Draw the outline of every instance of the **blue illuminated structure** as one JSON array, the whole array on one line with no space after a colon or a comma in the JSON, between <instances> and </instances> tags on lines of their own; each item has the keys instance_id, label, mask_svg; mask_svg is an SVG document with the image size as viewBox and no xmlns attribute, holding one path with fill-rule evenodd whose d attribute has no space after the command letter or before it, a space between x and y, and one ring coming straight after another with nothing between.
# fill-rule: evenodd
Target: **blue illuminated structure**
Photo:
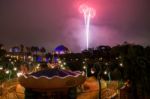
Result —
<instances>
[{"instance_id":1,"label":"blue illuminated structure","mask_svg":"<svg viewBox=\"0 0 150 99\"><path fill-rule=\"evenodd\" d=\"M60 46L57 46L54 50L56 54L64 54L69 52L69 49L63 45L58 45Z\"/></svg>"}]
</instances>

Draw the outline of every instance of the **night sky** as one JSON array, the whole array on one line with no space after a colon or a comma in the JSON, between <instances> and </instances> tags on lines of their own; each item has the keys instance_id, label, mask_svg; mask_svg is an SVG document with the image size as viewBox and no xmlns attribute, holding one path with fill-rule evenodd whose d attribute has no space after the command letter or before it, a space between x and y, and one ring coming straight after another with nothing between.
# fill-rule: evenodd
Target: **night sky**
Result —
<instances>
[{"instance_id":1,"label":"night sky","mask_svg":"<svg viewBox=\"0 0 150 99\"><path fill-rule=\"evenodd\" d=\"M15 45L23 44L27 46L35 45L38 46L45 46L47 50L51 50L58 45L62 44L66 46L72 50L77 52L85 48L84 20L82 15L78 9L80 4L85 3L96 9L96 15L91 21L90 34L90 47L95 47L99 45L104 45L106 44L112 46L119 44L121 44L125 41L132 43L144 45L150 45L150 0L0 0L0 43L2 43L8 47Z\"/></svg>"}]
</instances>

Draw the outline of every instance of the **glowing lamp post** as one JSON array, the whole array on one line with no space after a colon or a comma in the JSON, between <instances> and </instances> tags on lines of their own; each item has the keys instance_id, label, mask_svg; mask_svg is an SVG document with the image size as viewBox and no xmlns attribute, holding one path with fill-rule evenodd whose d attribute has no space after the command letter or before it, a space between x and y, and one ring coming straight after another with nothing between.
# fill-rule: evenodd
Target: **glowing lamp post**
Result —
<instances>
[{"instance_id":1,"label":"glowing lamp post","mask_svg":"<svg viewBox=\"0 0 150 99\"><path fill-rule=\"evenodd\" d=\"M95 16L96 12L94 9L84 4L82 5L80 5L80 14L81 12L84 16L85 27L86 41L86 48L88 51L89 45L89 33L90 23L90 19Z\"/></svg>"}]
</instances>

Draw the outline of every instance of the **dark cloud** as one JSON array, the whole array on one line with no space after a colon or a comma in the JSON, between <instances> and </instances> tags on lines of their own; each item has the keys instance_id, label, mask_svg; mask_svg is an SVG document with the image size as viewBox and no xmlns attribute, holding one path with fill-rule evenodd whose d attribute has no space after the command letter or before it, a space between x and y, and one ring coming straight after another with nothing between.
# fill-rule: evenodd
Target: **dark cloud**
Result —
<instances>
[{"instance_id":1,"label":"dark cloud","mask_svg":"<svg viewBox=\"0 0 150 99\"><path fill-rule=\"evenodd\" d=\"M83 3L86 3L96 9L97 12L95 17L91 20L91 26L90 30L91 34L90 38L91 38L90 44L91 48L101 44L115 45L123 42L128 41L132 43L137 43L145 45L149 45L150 33L150 15L149 11L150 7L150 0L41 0L11 0L1 0L0 3L0 42L10 46L11 45L23 44L28 45L35 45L44 46L48 49L51 50L59 44L63 44L67 46L74 51L82 49L85 47L84 28L83 19L82 15L78 12L78 6Z\"/></svg>"}]
</instances>

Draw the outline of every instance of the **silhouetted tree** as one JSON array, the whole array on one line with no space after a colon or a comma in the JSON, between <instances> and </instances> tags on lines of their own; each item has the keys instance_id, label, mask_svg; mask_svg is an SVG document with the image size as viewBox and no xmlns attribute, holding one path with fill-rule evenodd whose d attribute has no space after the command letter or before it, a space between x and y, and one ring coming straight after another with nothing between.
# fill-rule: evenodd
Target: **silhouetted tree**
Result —
<instances>
[{"instance_id":1,"label":"silhouetted tree","mask_svg":"<svg viewBox=\"0 0 150 99\"><path fill-rule=\"evenodd\" d=\"M23 52L24 52L24 45L22 43L20 46L20 51Z\"/></svg>"},{"instance_id":2,"label":"silhouetted tree","mask_svg":"<svg viewBox=\"0 0 150 99\"><path fill-rule=\"evenodd\" d=\"M44 55L46 51L46 50L43 46L42 48L41 46L40 51L42 54L43 57Z\"/></svg>"}]
</instances>

